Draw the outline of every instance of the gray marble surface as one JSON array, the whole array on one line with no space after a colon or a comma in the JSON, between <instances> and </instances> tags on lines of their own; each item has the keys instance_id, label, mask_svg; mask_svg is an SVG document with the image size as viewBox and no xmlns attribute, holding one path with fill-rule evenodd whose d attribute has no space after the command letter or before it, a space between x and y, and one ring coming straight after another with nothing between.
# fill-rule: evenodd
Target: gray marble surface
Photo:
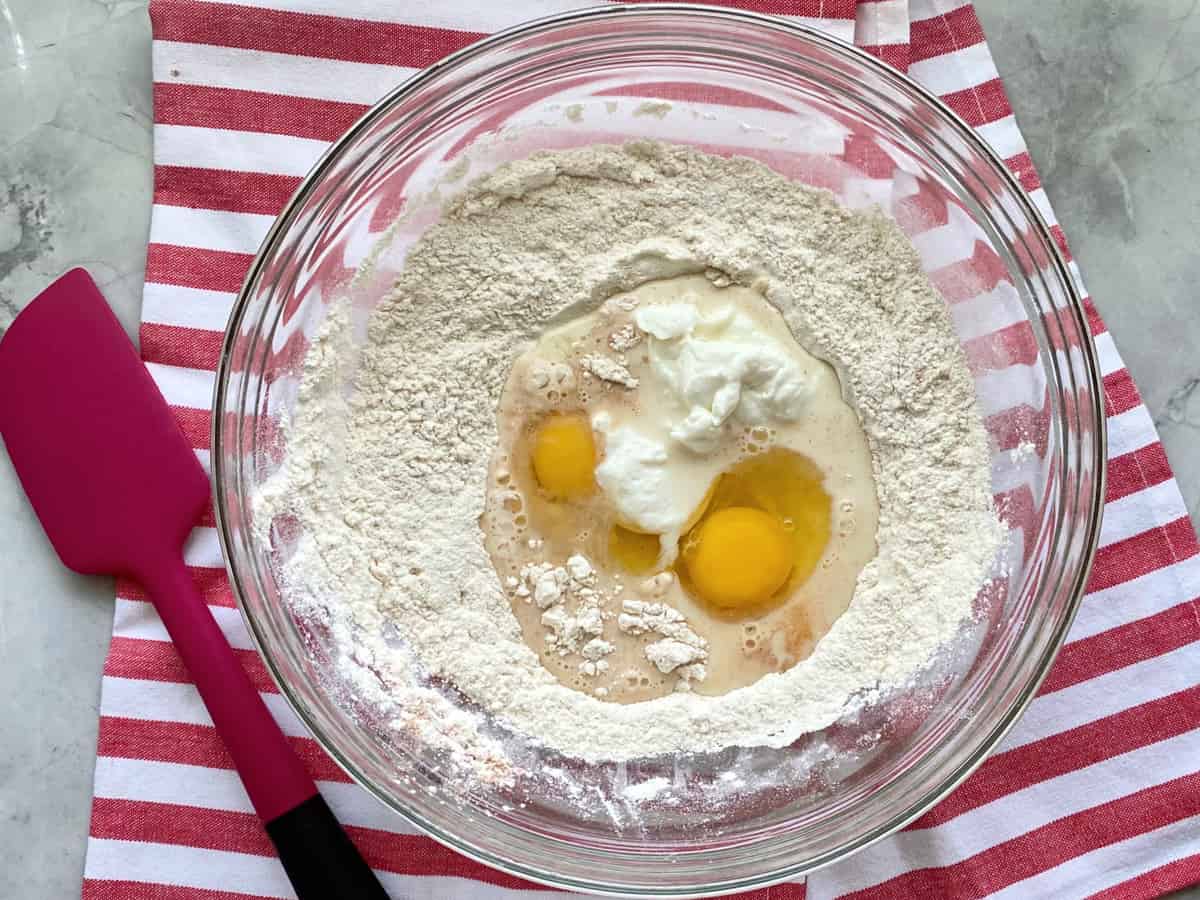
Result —
<instances>
[{"instance_id":1,"label":"gray marble surface","mask_svg":"<svg viewBox=\"0 0 1200 900\"><path fill-rule=\"evenodd\" d=\"M1195 249L1200 210L1200 110L1193 97L1200 83L1200 0L981 0L976 4L1036 162L1094 295L1160 427L1193 517L1200 511L1200 456L1192 448L1200 432L1200 307L1193 292L1200 281L1200 256ZM71 265L87 265L132 335L137 319L151 193L149 27L144 0L0 0L0 330L37 291ZM0 451L0 685L0 865L0 898L51 900L78 895L90 799L100 672L113 609L111 583L70 575L57 563Z\"/></svg>"}]
</instances>

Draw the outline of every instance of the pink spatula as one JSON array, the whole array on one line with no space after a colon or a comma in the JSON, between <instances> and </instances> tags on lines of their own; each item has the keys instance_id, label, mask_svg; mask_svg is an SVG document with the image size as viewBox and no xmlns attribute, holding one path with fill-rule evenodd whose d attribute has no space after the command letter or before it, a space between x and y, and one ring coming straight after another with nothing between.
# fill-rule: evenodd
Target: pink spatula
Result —
<instances>
[{"instance_id":1,"label":"pink spatula","mask_svg":"<svg viewBox=\"0 0 1200 900\"><path fill-rule=\"evenodd\" d=\"M145 587L200 693L301 900L335 898L385 900L388 896L337 822L236 659L184 566L180 548L209 500L209 481L151 378L87 272L75 268L50 286L19 314L0 342L0 431L20 479L56 551L67 566L84 574L115 574L133 578Z\"/></svg>"}]
</instances>

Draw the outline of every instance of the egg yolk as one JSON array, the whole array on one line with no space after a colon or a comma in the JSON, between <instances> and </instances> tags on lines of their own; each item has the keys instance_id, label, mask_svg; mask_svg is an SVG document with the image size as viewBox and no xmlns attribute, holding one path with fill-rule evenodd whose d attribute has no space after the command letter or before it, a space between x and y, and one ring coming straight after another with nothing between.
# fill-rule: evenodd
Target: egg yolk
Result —
<instances>
[{"instance_id":1,"label":"egg yolk","mask_svg":"<svg viewBox=\"0 0 1200 900\"><path fill-rule=\"evenodd\" d=\"M787 581L793 566L792 541L781 520L772 514L751 507L736 506L719 509L705 517L685 544L682 558L692 587L703 600L722 609L735 610L756 606L770 599Z\"/></svg>"},{"instance_id":2,"label":"egg yolk","mask_svg":"<svg viewBox=\"0 0 1200 900\"><path fill-rule=\"evenodd\" d=\"M635 575L645 575L655 571L661 552L661 544L659 535L635 531L616 524L612 528L609 534L608 550L611 557L623 570Z\"/></svg>"},{"instance_id":3,"label":"egg yolk","mask_svg":"<svg viewBox=\"0 0 1200 900\"><path fill-rule=\"evenodd\" d=\"M590 422L583 415L553 415L540 423L533 436L531 457L534 474L539 486L555 499L566 500L578 499L592 493L595 488L594 471L596 460L596 449Z\"/></svg>"},{"instance_id":4,"label":"egg yolk","mask_svg":"<svg viewBox=\"0 0 1200 900\"><path fill-rule=\"evenodd\" d=\"M823 474L818 466L805 456L786 449L773 449L741 461L718 479L703 517L683 542L684 575L691 589L701 600L726 611L743 610L766 602L786 588L798 586L810 577L819 564L831 537L832 501L823 484ZM735 528L748 534L763 535L761 542L729 536ZM786 548L786 569L778 559L780 532ZM708 527L719 515L726 524L715 530ZM699 568L693 562L701 551L707 559ZM726 583L740 579L745 586L739 591ZM726 578L714 579L711 575L723 566ZM726 554L726 560L707 558L712 554ZM733 518L722 515L733 510L742 510Z\"/></svg>"}]
</instances>

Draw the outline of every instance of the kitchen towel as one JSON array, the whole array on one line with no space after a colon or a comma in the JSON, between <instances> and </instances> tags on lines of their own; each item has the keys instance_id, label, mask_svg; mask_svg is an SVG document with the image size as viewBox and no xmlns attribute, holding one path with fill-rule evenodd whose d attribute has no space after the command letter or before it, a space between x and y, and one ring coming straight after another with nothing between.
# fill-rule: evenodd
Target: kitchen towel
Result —
<instances>
[{"instance_id":1,"label":"kitchen towel","mask_svg":"<svg viewBox=\"0 0 1200 900\"><path fill-rule=\"evenodd\" d=\"M980 769L950 797L903 831L801 882L753 892L759 898L1052 897L1147 898L1200 880L1200 606L1200 568L1195 533L1148 414L1098 313L1088 308L1103 368L1110 460L1103 536L1088 595L1053 671L1021 721ZM257 5L189 0L152 0L155 189L141 331L142 355L204 463L208 463L209 407L222 330L248 264L269 224L323 149L385 91L417 69L483 35L532 17L593 4L594 0L258 0ZM95 794L83 891L85 900L223 900L292 896L285 877L155 612L134 583L119 583L112 643L104 674ZM748 0L734 5L796 19L863 46L936 92L997 149L1051 223L1055 220L1021 137L971 4L944 0ZM395 898L510 900L557 895L485 868L412 831L356 786L321 752L276 693L234 607L211 519L195 530L185 556L220 624L335 810Z\"/></svg>"}]
</instances>

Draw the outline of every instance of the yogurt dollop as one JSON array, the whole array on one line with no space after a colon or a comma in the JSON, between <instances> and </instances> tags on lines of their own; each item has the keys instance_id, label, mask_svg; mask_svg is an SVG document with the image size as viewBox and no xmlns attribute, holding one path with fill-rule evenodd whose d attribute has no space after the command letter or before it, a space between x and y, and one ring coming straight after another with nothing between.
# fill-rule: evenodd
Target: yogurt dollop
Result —
<instances>
[{"instance_id":1,"label":"yogurt dollop","mask_svg":"<svg viewBox=\"0 0 1200 900\"><path fill-rule=\"evenodd\" d=\"M634 317L637 328L647 336L648 365L639 386L642 415L617 417L602 411L592 417L592 427L606 438L603 459L595 468L595 479L626 528L660 536L660 565L668 565L676 556L679 539L701 512L710 488L729 462L731 422L750 428L797 421L809 406L816 384L812 376L795 357L800 348L787 349L748 316L727 305L704 315L696 304L686 300L639 307Z\"/></svg>"},{"instance_id":2,"label":"yogurt dollop","mask_svg":"<svg viewBox=\"0 0 1200 900\"><path fill-rule=\"evenodd\" d=\"M684 302L644 307L635 314L636 325L648 335L649 362L659 382L685 414L669 428L672 439L695 454L710 454L719 446L724 427L731 419L750 427L797 421L808 407L814 385L789 354L747 316L726 306L703 318L695 306Z\"/></svg>"}]
</instances>

